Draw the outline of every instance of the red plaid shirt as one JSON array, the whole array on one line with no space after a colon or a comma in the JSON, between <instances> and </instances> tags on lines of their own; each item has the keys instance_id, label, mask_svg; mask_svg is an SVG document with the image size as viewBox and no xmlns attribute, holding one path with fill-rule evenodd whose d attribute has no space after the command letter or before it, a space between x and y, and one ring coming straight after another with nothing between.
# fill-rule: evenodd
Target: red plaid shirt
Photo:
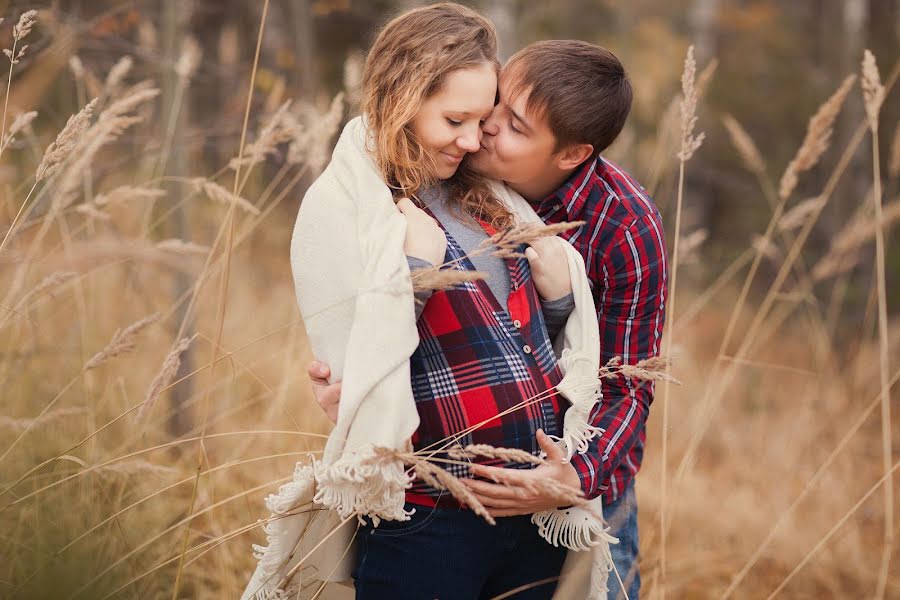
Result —
<instances>
[{"instance_id":1,"label":"red plaid shirt","mask_svg":"<svg viewBox=\"0 0 900 600\"><path fill-rule=\"evenodd\" d=\"M421 424L411 439L416 451L446 447L446 439L474 426L479 426L459 439L460 445L481 444L522 449L536 455L540 452L535 433L539 428L552 435L561 435L563 414L568 402L561 402L554 388L562 377L546 328L527 258L505 259L511 282L506 311L483 280L456 285L446 290L435 291L428 300L417 323L420 343L410 360L412 388ZM407 493L407 501L421 505L433 505L442 492L417 479ZM451 235L447 233L448 245L445 262L457 261L445 268L474 271L475 267ZM472 477L467 466L443 463L443 467L458 478ZM478 463L511 468L532 468L529 464L508 463L500 460L478 459ZM554 391L541 399L515 409L549 389ZM444 492L441 503L455 504ZM496 232L483 224L489 235ZM434 456L446 459L443 453Z\"/></svg>"},{"instance_id":2,"label":"red plaid shirt","mask_svg":"<svg viewBox=\"0 0 900 600\"><path fill-rule=\"evenodd\" d=\"M578 169L562 187L534 208L547 224L565 221L586 221L585 226L560 234L583 255L596 306L600 335L602 363L620 355L627 365L660 354L667 290L667 257L661 216L644 189L632 178L612 162L599 157ZM645 424L654 392L653 384L617 378L602 382L603 402L592 414L592 424L605 429L604 433L591 442L587 453L573 455L572 462L582 479L582 487L589 499L603 494L605 505L618 498L640 469L645 441Z\"/></svg>"}]
</instances>

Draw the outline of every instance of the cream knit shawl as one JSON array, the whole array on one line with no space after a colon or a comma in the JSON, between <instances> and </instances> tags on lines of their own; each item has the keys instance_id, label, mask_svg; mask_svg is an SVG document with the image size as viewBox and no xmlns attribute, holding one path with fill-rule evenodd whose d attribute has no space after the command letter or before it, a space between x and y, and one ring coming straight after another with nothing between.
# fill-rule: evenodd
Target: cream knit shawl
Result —
<instances>
[{"instance_id":1,"label":"cream knit shawl","mask_svg":"<svg viewBox=\"0 0 900 600\"><path fill-rule=\"evenodd\" d=\"M412 284L404 250L405 223L366 148L367 136L361 117L348 122L337 144L330 164L306 193L297 217L291 245L291 262L299 307L314 355L330 366L334 381L343 381L337 422L320 461L298 463L292 480L266 499L271 516L264 525L268 546L254 546L258 566L241 598L254 600L286 597L300 586L299 564L314 566L318 581L349 581L357 515L400 521L410 518L404 510L405 491L412 478L401 463L368 462L375 446L406 450L419 421L411 387L409 360L418 344ZM601 431L588 424L589 413L600 397L599 367L600 351L595 311L581 255L560 238L553 238L566 247L576 306L555 344L564 376L557 389L572 405L565 415L563 436L558 441L569 456L587 449L588 441ZM578 598L605 599L607 578L612 565L608 545L615 542L601 521L579 507L535 513L531 519L547 542L571 549L564 574L572 569L571 562L591 560L590 585L579 583ZM501 184L494 189L522 221L541 222L525 200ZM599 497L588 504L593 514L602 514Z\"/></svg>"}]
</instances>

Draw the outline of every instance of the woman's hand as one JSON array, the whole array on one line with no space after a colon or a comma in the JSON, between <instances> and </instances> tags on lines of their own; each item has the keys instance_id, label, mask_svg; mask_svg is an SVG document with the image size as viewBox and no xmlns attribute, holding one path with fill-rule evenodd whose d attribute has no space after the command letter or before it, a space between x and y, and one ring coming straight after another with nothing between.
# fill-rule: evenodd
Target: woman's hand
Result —
<instances>
[{"instance_id":1,"label":"woman's hand","mask_svg":"<svg viewBox=\"0 0 900 600\"><path fill-rule=\"evenodd\" d=\"M443 265L447 244L446 235L435 219L419 208L410 199L404 198L397 202L397 206L407 221L407 226L404 250L406 255L427 261L433 265Z\"/></svg>"},{"instance_id":2,"label":"woman's hand","mask_svg":"<svg viewBox=\"0 0 900 600\"><path fill-rule=\"evenodd\" d=\"M534 283L541 298L546 301L553 301L564 297L572 292L572 287L565 248L562 245L564 241L556 238L547 237L534 240L525 251L531 270Z\"/></svg>"},{"instance_id":3,"label":"woman's hand","mask_svg":"<svg viewBox=\"0 0 900 600\"><path fill-rule=\"evenodd\" d=\"M308 374L312 383L314 395L319 405L331 422L336 424L338 416L339 405L341 392L341 381L331 384L327 381L330 374L330 368L324 363L317 361L313 361L308 367Z\"/></svg>"}]
</instances>

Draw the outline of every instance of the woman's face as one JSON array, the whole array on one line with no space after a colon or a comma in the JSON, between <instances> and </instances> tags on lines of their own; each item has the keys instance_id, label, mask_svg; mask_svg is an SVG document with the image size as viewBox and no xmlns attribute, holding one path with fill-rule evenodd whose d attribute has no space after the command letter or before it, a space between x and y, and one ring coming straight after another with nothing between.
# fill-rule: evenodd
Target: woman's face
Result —
<instances>
[{"instance_id":1,"label":"woman's face","mask_svg":"<svg viewBox=\"0 0 900 600\"><path fill-rule=\"evenodd\" d=\"M438 92L426 99L412 123L412 130L425 149L433 156L436 166L436 176L441 180L450 178L456 171L466 154L480 150L481 123L490 113L494 106L497 88L497 76L492 64L485 63L479 66L457 70L446 76Z\"/></svg>"}]
</instances>

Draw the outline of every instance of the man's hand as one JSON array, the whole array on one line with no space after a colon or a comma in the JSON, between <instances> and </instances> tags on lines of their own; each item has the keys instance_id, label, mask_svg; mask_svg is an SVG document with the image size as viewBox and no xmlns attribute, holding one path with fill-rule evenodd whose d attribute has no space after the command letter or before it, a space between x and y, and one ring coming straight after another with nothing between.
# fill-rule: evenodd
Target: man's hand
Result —
<instances>
[{"instance_id":1,"label":"man's hand","mask_svg":"<svg viewBox=\"0 0 900 600\"><path fill-rule=\"evenodd\" d=\"M572 292L572 287L565 248L561 245L565 241L555 238L547 237L534 240L525 251L525 255L529 262L535 286L541 298L546 301L553 301L564 297Z\"/></svg>"},{"instance_id":2,"label":"man's hand","mask_svg":"<svg viewBox=\"0 0 900 600\"><path fill-rule=\"evenodd\" d=\"M547 454L546 463L531 470L521 470L479 465L471 465L473 474L488 478L503 483L491 483L469 479L461 479L492 517L503 517L529 514L555 508L566 504L561 502L558 495L551 494L548 490L528 484L539 479L549 479L557 481L571 488L581 489L580 477L574 467L569 463L563 462L565 454L542 430L538 430L536 438L541 448Z\"/></svg>"},{"instance_id":3,"label":"man's hand","mask_svg":"<svg viewBox=\"0 0 900 600\"><path fill-rule=\"evenodd\" d=\"M333 384L329 384L327 379L330 375L330 368L324 363L317 361L313 361L308 368L308 373L312 382L314 394L319 405L333 423L337 422L339 404L342 385L340 381Z\"/></svg>"}]
</instances>

